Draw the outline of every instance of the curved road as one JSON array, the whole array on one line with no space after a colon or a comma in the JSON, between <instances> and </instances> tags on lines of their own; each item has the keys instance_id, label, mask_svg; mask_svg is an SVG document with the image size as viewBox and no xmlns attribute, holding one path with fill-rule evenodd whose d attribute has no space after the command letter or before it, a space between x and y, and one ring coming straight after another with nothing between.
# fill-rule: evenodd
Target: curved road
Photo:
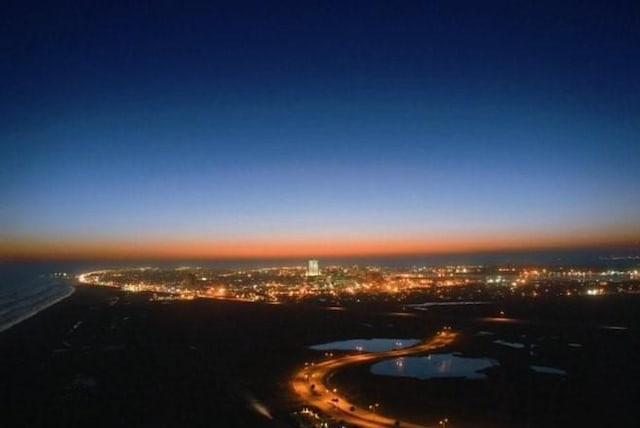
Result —
<instances>
[{"instance_id":1,"label":"curved road","mask_svg":"<svg viewBox=\"0 0 640 428\"><path fill-rule=\"evenodd\" d=\"M335 390L330 389L326 382L334 372L346 366L379 360L400 357L427 352L449 344L455 339L456 333L449 330L440 332L433 338L411 347L382 352L357 354L337 357L315 364L307 365L296 373L291 383L294 390L306 403L319 409L323 412L347 423L366 428L395 427L418 428L428 428L425 426L401 421L396 425L397 420L385 416L357 406L346 399Z\"/></svg>"}]
</instances>

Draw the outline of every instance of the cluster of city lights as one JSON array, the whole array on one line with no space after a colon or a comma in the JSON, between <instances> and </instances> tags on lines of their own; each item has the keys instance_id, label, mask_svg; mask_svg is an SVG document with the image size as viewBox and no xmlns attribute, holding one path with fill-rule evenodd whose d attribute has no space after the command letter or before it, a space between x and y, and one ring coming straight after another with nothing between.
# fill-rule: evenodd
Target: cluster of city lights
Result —
<instances>
[{"instance_id":1,"label":"cluster of city lights","mask_svg":"<svg viewBox=\"0 0 640 428\"><path fill-rule=\"evenodd\" d=\"M314 260L306 267L298 266L255 269L223 270L182 267L174 269L143 268L93 271L81 274L77 278L81 284L116 287L128 292L145 292L150 294L152 300L190 300L198 298L223 299L251 302L276 303L319 302L338 307L343 304L368 300L396 301L410 303L420 301L440 301L444 302L494 300L512 296L522 297L567 296L585 295L594 296L617 293L640 293L640 276L637 268L627 270L556 268L529 268L473 266L417 267L401 269L376 266L331 266L319 269L318 261Z\"/></svg>"}]
</instances>

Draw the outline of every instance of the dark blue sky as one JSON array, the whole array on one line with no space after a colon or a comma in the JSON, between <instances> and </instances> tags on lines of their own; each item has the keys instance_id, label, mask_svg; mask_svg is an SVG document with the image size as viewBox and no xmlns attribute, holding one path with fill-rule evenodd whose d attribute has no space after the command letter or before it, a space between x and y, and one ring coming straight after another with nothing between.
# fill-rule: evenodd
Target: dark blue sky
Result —
<instances>
[{"instance_id":1,"label":"dark blue sky","mask_svg":"<svg viewBox=\"0 0 640 428\"><path fill-rule=\"evenodd\" d=\"M45 2L16 1L1 10L0 115L0 198L0 237L6 240L169 239L182 238L211 240L406 237L441 240L450 235L575 235L637 239L640 231L640 7L637 2L450 2L201 2Z\"/></svg>"}]
</instances>

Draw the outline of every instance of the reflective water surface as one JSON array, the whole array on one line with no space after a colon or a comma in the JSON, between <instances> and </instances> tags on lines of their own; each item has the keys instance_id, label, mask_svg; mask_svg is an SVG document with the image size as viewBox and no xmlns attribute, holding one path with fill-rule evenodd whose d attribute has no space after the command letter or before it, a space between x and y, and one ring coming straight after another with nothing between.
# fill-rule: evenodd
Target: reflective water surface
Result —
<instances>
[{"instance_id":1,"label":"reflective water surface","mask_svg":"<svg viewBox=\"0 0 640 428\"><path fill-rule=\"evenodd\" d=\"M311 346L310 349L323 351L330 350L345 350L369 352L381 352L396 349L405 348L419 343L419 340L415 339L381 338L374 338L370 339L355 339L333 342Z\"/></svg>"},{"instance_id":2,"label":"reflective water surface","mask_svg":"<svg viewBox=\"0 0 640 428\"><path fill-rule=\"evenodd\" d=\"M501 340L494 340L493 343L513 348L518 349L523 349L525 348L525 344L517 342L512 342Z\"/></svg>"},{"instance_id":3,"label":"reflective water surface","mask_svg":"<svg viewBox=\"0 0 640 428\"><path fill-rule=\"evenodd\" d=\"M531 365L530 367L534 372L541 373L549 374L562 375L566 375L567 373L566 371L556 368L544 366Z\"/></svg>"},{"instance_id":4,"label":"reflective water surface","mask_svg":"<svg viewBox=\"0 0 640 428\"><path fill-rule=\"evenodd\" d=\"M370 370L373 374L389 376L410 377L421 379L444 378L451 377L473 379L483 379L487 377L481 370L498 365L497 361L487 358L472 358L460 356L458 353L445 353L441 354L432 354L428 356L414 357L406 357L387 360L372 365Z\"/></svg>"}]
</instances>

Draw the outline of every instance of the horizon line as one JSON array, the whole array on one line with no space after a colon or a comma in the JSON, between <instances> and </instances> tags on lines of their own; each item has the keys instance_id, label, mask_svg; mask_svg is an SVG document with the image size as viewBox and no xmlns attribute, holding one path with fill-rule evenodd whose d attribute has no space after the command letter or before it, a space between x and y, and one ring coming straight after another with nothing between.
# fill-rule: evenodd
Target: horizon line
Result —
<instances>
[{"instance_id":1,"label":"horizon line","mask_svg":"<svg viewBox=\"0 0 640 428\"><path fill-rule=\"evenodd\" d=\"M131 261L136 260L211 260L227 261L326 258L343 258L428 257L480 254L521 253L529 252L614 251L640 251L640 239L576 240L572 242L561 240L545 240L539 243L531 242L526 243L496 239L493 246L486 242L471 242L463 241L447 245L442 243L405 240L349 241L327 241L319 243L291 242L287 243L255 241L229 244L211 242L165 241L146 242L130 241L107 241L75 242L53 241L0 243L0 261L16 262L23 261L102 260L106 261L121 260Z\"/></svg>"}]
</instances>

